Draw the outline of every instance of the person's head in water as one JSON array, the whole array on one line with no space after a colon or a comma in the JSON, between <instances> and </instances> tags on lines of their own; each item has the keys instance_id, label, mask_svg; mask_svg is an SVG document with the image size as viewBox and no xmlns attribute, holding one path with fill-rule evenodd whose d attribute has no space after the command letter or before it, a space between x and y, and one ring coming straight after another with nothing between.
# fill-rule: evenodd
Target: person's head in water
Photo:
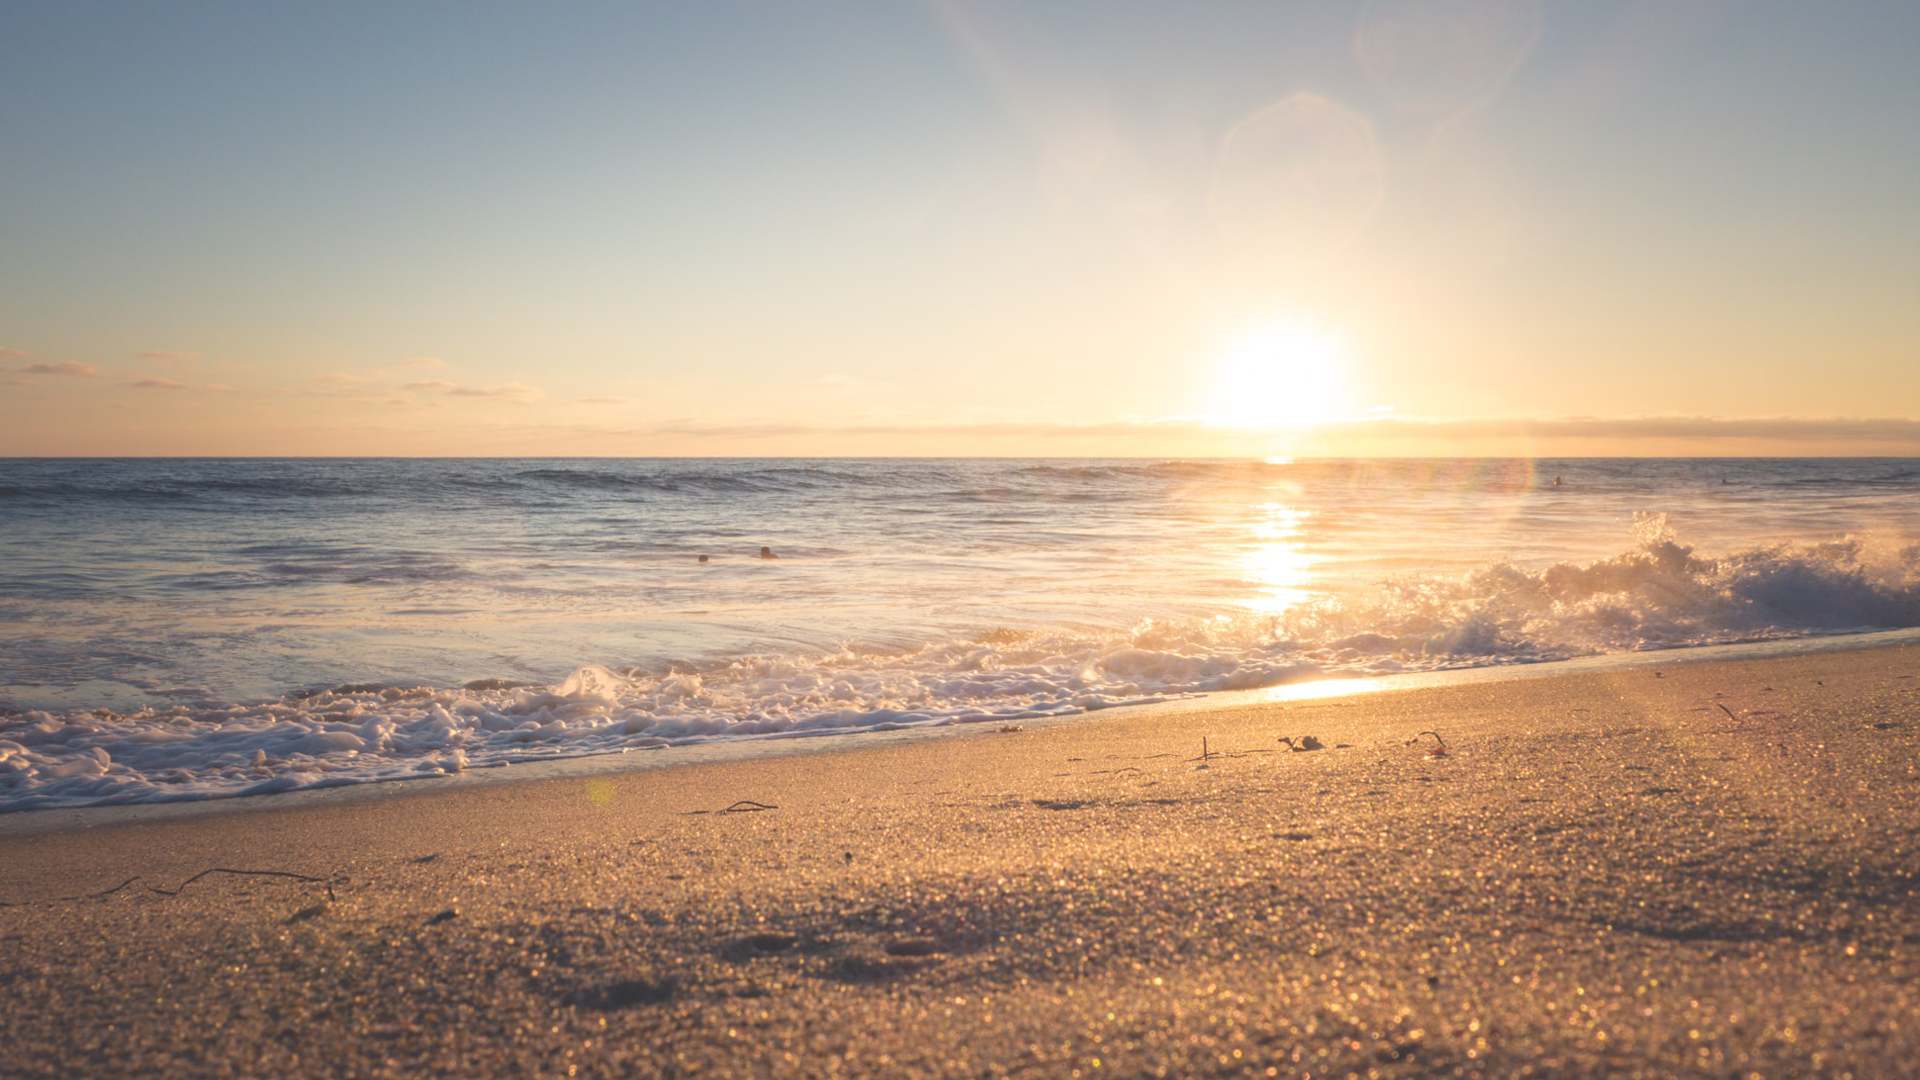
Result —
<instances>
[{"instance_id":1,"label":"person's head in water","mask_svg":"<svg viewBox=\"0 0 1920 1080\"><path fill-rule=\"evenodd\" d=\"M776 559L779 557L772 552L771 548L767 546L761 546L759 557L763 559Z\"/></svg>"},{"instance_id":2,"label":"person's head in water","mask_svg":"<svg viewBox=\"0 0 1920 1080\"><path fill-rule=\"evenodd\" d=\"M708 563L710 558L707 554L702 554L698 556L698 562L703 563Z\"/></svg>"}]
</instances>

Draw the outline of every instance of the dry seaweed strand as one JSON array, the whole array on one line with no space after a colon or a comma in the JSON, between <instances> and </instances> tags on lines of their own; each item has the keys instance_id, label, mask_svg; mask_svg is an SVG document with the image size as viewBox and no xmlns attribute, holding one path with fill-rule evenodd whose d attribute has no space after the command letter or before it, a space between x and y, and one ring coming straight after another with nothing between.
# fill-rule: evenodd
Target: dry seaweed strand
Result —
<instances>
[{"instance_id":1,"label":"dry seaweed strand","mask_svg":"<svg viewBox=\"0 0 1920 1080\"><path fill-rule=\"evenodd\" d=\"M1436 745L1428 751L1428 756L1438 758L1450 756L1450 749L1437 731L1423 730L1407 741L1405 745L1412 746L1417 744L1422 736L1432 736Z\"/></svg>"},{"instance_id":2,"label":"dry seaweed strand","mask_svg":"<svg viewBox=\"0 0 1920 1080\"><path fill-rule=\"evenodd\" d=\"M239 876L276 877L324 885L329 901L334 900L333 878L320 877L288 871L242 869L222 867L210 867L193 875L172 889L148 885L146 891L161 896L176 897L189 886L210 875L219 874ZM109 888L95 892L50 898L34 901L0 901L0 907L19 907L40 904L71 902L105 898L124 890L142 879L137 875Z\"/></svg>"},{"instance_id":3,"label":"dry seaweed strand","mask_svg":"<svg viewBox=\"0 0 1920 1080\"><path fill-rule=\"evenodd\" d=\"M287 871L238 869L222 867L213 867L198 872L171 890L149 885L149 891L164 896L177 896L189 886L206 877L216 874L239 876L276 877L323 885L326 889L329 901L335 899L331 879Z\"/></svg>"}]
</instances>

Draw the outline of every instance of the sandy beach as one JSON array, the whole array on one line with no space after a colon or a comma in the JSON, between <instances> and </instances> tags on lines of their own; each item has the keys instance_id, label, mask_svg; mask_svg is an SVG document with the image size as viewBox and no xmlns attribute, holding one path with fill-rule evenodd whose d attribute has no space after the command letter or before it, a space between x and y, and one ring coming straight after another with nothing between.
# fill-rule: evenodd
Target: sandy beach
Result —
<instances>
[{"instance_id":1,"label":"sandy beach","mask_svg":"<svg viewBox=\"0 0 1920 1080\"><path fill-rule=\"evenodd\" d=\"M1 1073L235 1075L1140 1075L1903 1074L1920 1053L1920 845L1920 646L1753 660L1689 662L1266 705L1117 711L1072 720L741 761L445 788L426 782L307 802L260 798L142 822L102 813L14 816L0 840ZM1291 752L1278 737L1311 736L1325 748ZM200 874L212 867L292 875Z\"/></svg>"}]
</instances>

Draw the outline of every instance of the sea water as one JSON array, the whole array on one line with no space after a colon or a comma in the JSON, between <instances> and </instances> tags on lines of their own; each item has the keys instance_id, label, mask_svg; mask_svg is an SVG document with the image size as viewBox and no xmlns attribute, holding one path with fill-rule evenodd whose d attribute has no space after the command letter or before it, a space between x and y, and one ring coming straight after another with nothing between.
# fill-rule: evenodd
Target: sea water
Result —
<instances>
[{"instance_id":1,"label":"sea water","mask_svg":"<svg viewBox=\"0 0 1920 1080\"><path fill-rule=\"evenodd\" d=\"M1184 695L1324 678L1530 662L1604 653L1920 626L1920 461L1905 459L1101 461L1072 460L141 459L0 461L0 810L203 798L421 776L520 761L690 743L1065 714Z\"/></svg>"}]
</instances>

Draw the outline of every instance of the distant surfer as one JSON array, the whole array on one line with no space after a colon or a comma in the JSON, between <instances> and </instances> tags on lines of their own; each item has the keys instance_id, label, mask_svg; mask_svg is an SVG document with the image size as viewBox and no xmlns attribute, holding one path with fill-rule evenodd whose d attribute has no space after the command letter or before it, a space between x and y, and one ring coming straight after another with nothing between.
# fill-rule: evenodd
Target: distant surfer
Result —
<instances>
[{"instance_id":1,"label":"distant surfer","mask_svg":"<svg viewBox=\"0 0 1920 1080\"><path fill-rule=\"evenodd\" d=\"M780 558L767 546L762 546L760 550L759 557L764 560L774 560Z\"/></svg>"},{"instance_id":2,"label":"distant surfer","mask_svg":"<svg viewBox=\"0 0 1920 1080\"><path fill-rule=\"evenodd\" d=\"M705 554L698 555L698 562L704 564L710 562L710 557Z\"/></svg>"},{"instance_id":3,"label":"distant surfer","mask_svg":"<svg viewBox=\"0 0 1920 1080\"><path fill-rule=\"evenodd\" d=\"M1562 486L1563 482L1562 477L1556 476L1552 482L1552 486L1557 488Z\"/></svg>"}]
</instances>

